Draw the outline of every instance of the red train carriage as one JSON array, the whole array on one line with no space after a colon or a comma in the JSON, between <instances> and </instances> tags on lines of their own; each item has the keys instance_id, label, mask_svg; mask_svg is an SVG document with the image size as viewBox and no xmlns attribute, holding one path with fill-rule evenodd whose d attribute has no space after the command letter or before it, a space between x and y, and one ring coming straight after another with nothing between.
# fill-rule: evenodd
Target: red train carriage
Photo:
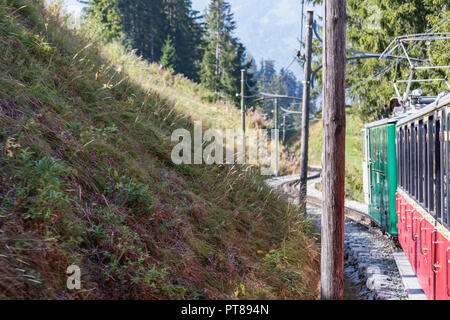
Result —
<instances>
[{"instance_id":1,"label":"red train carriage","mask_svg":"<svg viewBox=\"0 0 450 320\"><path fill-rule=\"evenodd\" d=\"M430 105L399 121L396 127L397 151L398 185L396 199L396 210L398 218L399 241L417 275L419 281L428 299L439 300L450 300L450 162L450 94L442 96Z\"/></svg>"}]
</instances>

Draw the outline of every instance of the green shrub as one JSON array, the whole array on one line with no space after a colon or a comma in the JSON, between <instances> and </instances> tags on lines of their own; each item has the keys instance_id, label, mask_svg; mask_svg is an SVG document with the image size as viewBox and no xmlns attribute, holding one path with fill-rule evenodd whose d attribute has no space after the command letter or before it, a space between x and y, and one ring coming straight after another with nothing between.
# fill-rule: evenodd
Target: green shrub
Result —
<instances>
[{"instance_id":1,"label":"green shrub","mask_svg":"<svg viewBox=\"0 0 450 320\"><path fill-rule=\"evenodd\" d=\"M42 218L47 219L52 217L63 211L70 202L69 185L64 179L70 175L70 169L64 166L63 161L50 157L45 157L37 160L33 160L33 153L26 148L21 151L18 157L17 164L18 172L17 177L19 180L16 189L16 206L20 206L26 209L25 218Z\"/></svg>"}]
</instances>

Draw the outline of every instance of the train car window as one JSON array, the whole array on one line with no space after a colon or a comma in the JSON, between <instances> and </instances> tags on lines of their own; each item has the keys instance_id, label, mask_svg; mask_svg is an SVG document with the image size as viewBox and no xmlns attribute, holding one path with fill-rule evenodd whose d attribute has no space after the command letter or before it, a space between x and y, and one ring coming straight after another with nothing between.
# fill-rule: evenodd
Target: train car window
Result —
<instances>
[{"instance_id":1,"label":"train car window","mask_svg":"<svg viewBox=\"0 0 450 320\"><path fill-rule=\"evenodd\" d=\"M407 155L407 189L409 194L411 195L411 128L408 124L407 134L408 134L407 148L408 146Z\"/></svg>"},{"instance_id":2,"label":"train car window","mask_svg":"<svg viewBox=\"0 0 450 320\"><path fill-rule=\"evenodd\" d=\"M419 191L418 190L419 181L418 176L419 164L418 166L419 147L418 142L419 144L419 129L418 125L415 126L414 143L414 148L415 152L414 161L415 173L414 177L415 195L416 200L418 200Z\"/></svg>"},{"instance_id":3,"label":"train car window","mask_svg":"<svg viewBox=\"0 0 450 320\"><path fill-rule=\"evenodd\" d=\"M385 181L386 192L388 192L388 128L386 125L385 130L383 130L384 141L383 146L383 162L384 166L383 170L385 175L384 183Z\"/></svg>"},{"instance_id":4,"label":"train car window","mask_svg":"<svg viewBox=\"0 0 450 320\"><path fill-rule=\"evenodd\" d=\"M423 120L420 120L418 125L419 135L418 159L418 199L419 203L423 204L424 198L424 194L423 190L424 186L424 168L423 164L424 150L424 127Z\"/></svg>"},{"instance_id":5,"label":"train car window","mask_svg":"<svg viewBox=\"0 0 450 320\"><path fill-rule=\"evenodd\" d=\"M424 187L423 185L424 199L423 204L425 208L428 208L429 203L428 202L428 156L429 152L428 141L428 123L424 123L424 129L423 133L424 137L424 144L425 142L424 149L423 164L424 170L423 177Z\"/></svg>"},{"instance_id":6,"label":"train car window","mask_svg":"<svg viewBox=\"0 0 450 320\"><path fill-rule=\"evenodd\" d=\"M414 199L416 199L416 141L417 137L416 132L416 128L414 124L411 124L411 194Z\"/></svg>"},{"instance_id":7,"label":"train car window","mask_svg":"<svg viewBox=\"0 0 450 320\"><path fill-rule=\"evenodd\" d=\"M434 176L435 181L434 188L435 188L434 192L435 196L435 207L436 219L441 220L441 174L442 170L441 151L440 137L441 127L441 122L439 118L437 118L435 124L434 131L434 135L435 147L434 145L435 153L435 178Z\"/></svg>"},{"instance_id":8,"label":"train car window","mask_svg":"<svg viewBox=\"0 0 450 320\"><path fill-rule=\"evenodd\" d=\"M450 183L448 178L450 173L450 144L449 140L450 118L450 112L446 118L447 120L445 124L445 128L444 135L441 139L444 141L445 151L445 171L443 184L445 185L445 191L446 197L444 202L444 206L443 210L444 214L444 222L445 226L450 227L450 202L449 204L450 198Z\"/></svg>"},{"instance_id":9,"label":"train car window","mask_svg":"<svg viewBox=\"0 0 450 320\"><path fill-rule=\"evenodd\" d=\"M407 188L407 163L406 159L407 153L407 128L405 125L404 129L403 150L403 164L404 180L403 178L404 189L406 192Z\"/></svg>"},{"instance_id":10,"label":"train car window","mask_svg":"<svg viewBox=\"0 0 450 320\"><path fill-rule=\"evenodd\" d=\"M401 180L402 182L402 174L400 168L401 170L401 152L400 154L401 147L400 149L402 138L400 137L402 137L401 133L402 131L400 128L397 132L396 136L397 142L395 147L397 151L397 177L398 185L400 186L402 185Z\"/></svg>"},{"instance_id":11,"label":"train car window","mask_svg":"<svg viewBox=\"0 0 450 320\"><path fill-rule=\"evenodd\" d=\"M405 127L405 158L404 156L405 162L405 189L409 194L409 163L408 159L409 151L409 128L407 127Z\"/></svg>"},{"instance_id":12,"label":"train car window","mask_svg":"<svg viewBox=\"0 0 450 320\"><path fill-rule=\"evenodd\" d=\"M435 157L434 138L435 124L434 117L430 115L428 125L428 148L429 146L428 158L429 162L428 167L428 191L427 189L429 205L428 209L433 217L435 216L434 199L435 192L434 188L435 182L435 168L434 161Z\"/></svg>"},{"instance_id":13,"label":"train car window","mask_svg":"<svg viewBox=\"0 0 450 320\"><path fill-rule=\"evenodd\" d=\"M439 182L440 194L439 211L438 213L441 220L441 223L445 225L446 215L446 186L444 182L445 181L446 167L445 143L444 139L446 127L446 122L445 109L443 109L440 118L439 134L440 156L440 167Z\"/></svg>"},{"instance_id":14,"label":"train car window","mask_svg":"<svg viewBox=\"0 0 450 320\"><path fill-rule=\"evenodd\" d=\"M407 182L406 184L407 178L407 165L406 161L407 145L407 130L406 126L404 126L403 145L403 187L406 192L407 188Z\"/></svg>"},{"instance_id":15,"label":"train car window","mask_svg":"<svg viewBox=\"0 0 450 320\"><path fill-rule=\"evenodd\" d=\"M400 128L399 132L398 157L399 168L398 172L400 175L399 180L399 184L403 189L403 176L404 178L403 169L403 128Z\"/></svg>"},{"instance_id":16,"label":"train car window","mask_svg":"<svg viewBox=\"0 0 450 320\"><path fill-rule=\"evenodd\" d=\"M414 140L415 134L414 136L415 129L413 125L414 124L411 124L410 135L410 174L411 172L410 181L410 193L413 198L415 198L415 183L414 179L415 175L415 161L414 163L415 155L415 145Z\"/></svg>"},{"instance_id":17,"label":"train car window","mask_svg":"<svg viewBox=\"0 0 450 320\"><path fill-rule=\"evenodd\" d=\"M397 162L399 166L398 175L399 173L398 180L398 185L403 188L403 154L402 150L403 146L403 128L400 128L398 132L399 132L398 155L398 156Z\"/></svg>"}]
</instances>

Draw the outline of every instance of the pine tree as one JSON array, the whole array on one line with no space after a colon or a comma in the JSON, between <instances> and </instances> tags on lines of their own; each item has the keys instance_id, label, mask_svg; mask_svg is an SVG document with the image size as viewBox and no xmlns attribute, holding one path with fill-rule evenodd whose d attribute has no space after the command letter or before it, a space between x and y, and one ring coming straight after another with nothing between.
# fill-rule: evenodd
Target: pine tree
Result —
<instances>
[{"instance_id":1,"label":"pine tree","mask_svg":"<svg viewBox=\"0 0 450 320\"><path fill-rule=\"evenodd\" d=\"M137 54L152 62L160 61L163 47L168 36L170 36L173 45L176 50L175 72L184 74L195 81L199 81L200 62L203 56L202 45L203 29L199 21L198 12L194 11L190 0L89 0L88 18L96 27L96 31L107 41L123 38L125 44L136 50ZM78 0L84 3L88 1Z\"/></svg>"},{"instance_id":2,"label":"pine tree","mask_svg":"<svg viewBox=\"0 0 450 320\"><path fill-rule=\"evenodd\" d=\"M177 51L177 67L175 71L183 74L194 80L199 80L198 73L199 69L198 67L202 54L201 48L202 42L203 31L200 25L197 21L199 19L198 12L191 10L192 5L190 0L163 0L163 8L166 21L164 30L160 30L165 34L171 37L173 44Z\"/></svg>"},{"instance_id":3,"label":"pine tree","mask_svg":"<svg viewBox=\"0 0 450 320\"><path fill-rule=\"evenodd\" d=\"M169 35L175 52L176 63L169 63L174 66L174 71L185 75L195 81L201 81L210 88L234 98L240 86L240 70L247 67L245 47L232 35L235 25L230 5L224 0L212 0L209 10L205 17L205 22L200 22L199 12L193 10L191 0L90 0L89 19L94 21L103 37L107 41L120 39L131 48L136 49L136 53L151 62L167 63L167 60L161 61L164 55L163 48Z\"/></svg>"},{"instance_id":4,"label":"pine tree","mask_svg":"<svg viewBox=\"0 0 450 320\"><path fill-rule=\"evenodd\" d=\"M167 36L166 42L165 42L163 47L162 48L162 55L160 60L160 64L165 67L169 69L176 70L177 66L177 57L175 48L170 37L171 36Z\"/></svg>"},{"instance_id":5,"label":"pine tree","mask_svg":"<svg viewBox=\"0 0 450 320\"><path fill-rule=\"evenodd\" d=\"M233 36L233 32L236 28L230 4L224 0L212 0L208 10L205 16L206 28L206 34L205 41L207 44L202 61L200 74L202 83L209 88L217 92L222 92L235 99L235 93L239 91L240 82L240 69L244 67L245 59L245 47Z\"/></svg>"},{"instance_id":6,"label":"pine tree","mask_svg":"<svg viewBox=\"0 0 450 320\"><path fill-rule=\"evenodd\" d=\"M137 53L152 62L158 61L160 57L161 49L164 43L166 36L163 30L166 22L163 10L163 0L153 0L149 1L143 0L119 0L120 6L120 10L123 15L123 22L124 30L131 45L135 49L137 49Z\"/></svg>"},{"instance_id":7,"label":"pine tree","mask_svg":"<svg viewBox=\"0 0 450 320\"><path fill-rule=\"evenodd\" d=\"M88 9L89 21L92 25L96 33L101 36L101 38L107 41L120 38L122 35L122 24L121 13L119 7L119 0L91 0L89 3L90 5Z\"/></svg>"}]
</instances>

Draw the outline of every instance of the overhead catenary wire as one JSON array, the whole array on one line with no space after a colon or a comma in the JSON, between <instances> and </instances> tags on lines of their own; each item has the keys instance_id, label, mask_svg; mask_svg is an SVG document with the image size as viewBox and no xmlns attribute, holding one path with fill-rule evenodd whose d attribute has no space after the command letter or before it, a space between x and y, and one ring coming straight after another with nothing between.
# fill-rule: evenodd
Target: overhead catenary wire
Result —
<instances>
[{"instance_id":1,"label":"overhead catenary wire","mask_svg":"<svg viewBox=\"0 0 450 320\"><path fill-rule=\"evenodd\" d=\"M280 109L286 113L284 114L302 114L302 112L300 111L295 111L286 109L280 106L279 107Z\"/></svg>"},{"instance_id":2,"label":"overhead catenary wire","mask_svg":"<svg viewBox=\"0 0 450 320\"><path fill-rule=\"evenodd\" d=\"M303 42L303 31L304 25L303 27L304 23L304 0L302 0L301 18L301 27L300 44L300 50L301 50ZM301 51L299 51L300 53L300 57L301 55Z\"/></svg>"},{"instance_id":3,"label":"overhead catenary wire","mask_svg":"<svg viewBox=\"0 0 450 320\"><path fill-rule=\"evenodd\" d=\"M281 98L297 100L301 101L302 99L302 98L291 96L274 94L263 92L258 91L255 89L249 86L247 79L245 81L246 85L250 91L254 92L257 95L266 96L264 97L273 98Z\"/></svg>"},{"instance_id":4,"label":"overhead catenary wire","mask_svg":"<svg viewBox=\"0 0 450 320\"><path fill-rule=\"evenodd\" d=\"M246 96L244 97L247 98L252 98L257 96L260 95L267 97L274 98L283 98L297 100L301 102L302 98L291 96L284 95L280 95L263 92L257 91L256 89L256 85L252 88L248 83L247 79L246 77L245 82L245 83L247 87L250 91L254 93L254 95ZM288 72L290 68L297 59L297 56L294 56L290 62L287 66L287 67L280 69L285 71L285 72L279 79L279 81L282 81L288 74ZM304 4L304 0L302 0L302 22L301 33L303 33L303 26ZM302 34L301 37L302 39Z\"/></svg>"},{"instance_id":5,"label":"overhead catenary wire","mask_svg":"<svg viewBox=\"0 0 450 320\"><path fill-rule=\"evenodd\" d=\"M391 61L391 63L380 71L374 75L370 76L370 77L363 80L347 89L347 90L351 90L364 84L373 79L378 77L387 72L391 68L395 65L397 64L398 60L394 61ZM428 34L434 32L446 22L450 20L450 16L449 14L446 18L442 18L440 22L432 28L428 29L426 33L424 34ZM412 46L406 50L408 54L409 53L419 45L419 43L417 43ZM386 57L390 57L387 54Z\"/></svg>"},{"instance_id":6,"label":"overhead catenary wire","mask_svg":"<svg viewBox=\"0 0 450 320\"><path fill-rule=\"evenodd\" d=\"M244 98L253 98L258 96L262 96L262 98L252 101L252 103L259 101L263 101L267 99L267 98L272 99L289 99L298 101L302 101L303 99L298 97L286 95L276 94L269 93L256 90L256 84L253 88L248 84L248 80L249 79L245 78L245 84L249 90L254 94L252 95L244 96ZM283 74L279 79L280 81L284 79L288 74L290 68L297 59L299 55L294 56L286 68L280 69L285 72ZM280 106L278 108L284 112L283 116L288 115L300 115L303 113L299 111L288 110ZM301 20L302 24L301 31L301 38L303 38L303 22L304 4L304 0L302 0L302 15Z\"/></svg>"},{"instance_id":7,"label":"overhead catenary wire","mask_svg":"<svg viewBox=\"0 0 450 320\"><path fill-rule=\"evenodd\" d=\"M384 58L393 59L389 65L381 70L375 74L357 83L346 89L348 91L360 86L380 76L390 70L394 66L398 59L407 60L407 57L401 57L388 54ZM346 49L347 52L354 54L362 54L362 56L355 57L351 57L347 58L347 61L352 60L373 58L382 56L384 52L380 53L367 52L350 49ZM428 30L425 34L428 34L436 30L446 22L450 19L450 14L446 18L442 18L440 22L436 25ZM312 74L311 81L312 88L314 88L314 81L317 74L322 68L322 65L321 65L315 69ZM316 37L319 41L323 43L323 41L318 32L317 26L317 22L314 20L313 29L314 33ZM419 43L417 43L410 48L406 51L409 52L417 47ZM422 59L409 58L415 61L422 62Z\"/></svg>"}]
</instances>

